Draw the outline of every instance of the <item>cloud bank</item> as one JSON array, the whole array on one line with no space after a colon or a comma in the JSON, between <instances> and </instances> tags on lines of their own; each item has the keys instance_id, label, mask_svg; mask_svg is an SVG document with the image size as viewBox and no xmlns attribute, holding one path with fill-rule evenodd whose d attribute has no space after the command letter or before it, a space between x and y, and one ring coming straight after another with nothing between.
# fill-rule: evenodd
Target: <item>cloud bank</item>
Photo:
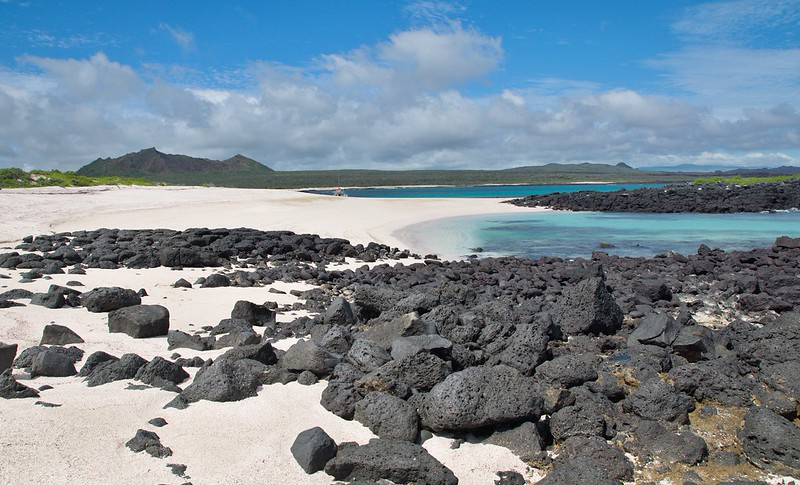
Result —
<instances>
[{"instance_id":1,"label":"cloud bank","mask_svg":"<svg viewBox=\"0 0 800 485\"><path fill-rule=\"evenodd\" d=\"M590 83L552 80L521 89L483 87L481 95L468 94L504 63L502 40L451 20L398 32L382 43L320 57L304 67L254 63L236 72L236 87L222 88L171 80L152 67L146 70L118 63L101 52L80 60L24 56L18 60L25 69L0 68L0 166L74 169L98 157L117 156L152 145L164 151L220 159L241 152L277 169L375 168L384 169L445 168L501 168L557 162L623 162L636 166L691 163L755 165L800 163L800 114L796 106L767 95L721 116L705 104L622 89L604 90ZM690 69L703 61L703 54L688 50L651 61L674 77L669 80L696 94L712 83ZM748 79L746 73L724 80L718 99L726 99L770 79L786 93L794 91L796 71L775 77L776 63L767 63ZM167 30L183 48L194 48L194 40L167 26ZM796 52L784 49L777 56L786 67L795 61Z\"/></svg>"}]
</instances>

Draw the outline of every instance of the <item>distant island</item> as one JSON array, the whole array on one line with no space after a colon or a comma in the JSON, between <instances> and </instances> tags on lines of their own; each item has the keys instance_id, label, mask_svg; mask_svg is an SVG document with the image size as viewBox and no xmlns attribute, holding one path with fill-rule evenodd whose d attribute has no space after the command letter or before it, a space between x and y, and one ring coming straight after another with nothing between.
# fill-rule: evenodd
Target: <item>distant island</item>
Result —
<instances>
[{"instance_id":1,"label":"distant island","mask_svg":"<svg viewBox=\"0 0 800 485\"><path fill-rule=\"evenodd\" d=\"M633 168L623 163L613 165L594 163L567 164L551 163L540 166L527 166L501 170L329 170L277 171L242 155L219 161L181 155L165 154L152 147L116 158L100 158L79 169L76 174L86 176L110 176L142 178L152 182L176 185L208 185L249 188L296 188L340 186L347 187L394 186L403 185L456 185L460 186L494 184L532 184L539 185L573 183L582 181L595 182L655 183L685 181L694 178L686 174L649 172Z\"/></svg>"},{"instance_id":2,"label":"distant island","mask_svg":"<svg viewBox=\"0 0 800 485\"><path fill-rule=\"evenodd\" d=\"M594 183L675 183L693 181L700 177L715 175L773 176L799 173L800 168L795 167L719 170L714 172L694 171L670 170L636 169L624 163L611 164L595 163L550 163L539 166L525 166L499 170L365 170L357 169L278 171L246 156L237 154L225 160L214 160L179 154L166 154L152 147L115 158L99 158L73 172L33 170L29 172L16 168L0 169L0 188L49 186L144 185L214 186L240 188L284 188L289 189L321 187L460 186L499 185L555 185L585 182Z\"/></svg>"}]
</instances>

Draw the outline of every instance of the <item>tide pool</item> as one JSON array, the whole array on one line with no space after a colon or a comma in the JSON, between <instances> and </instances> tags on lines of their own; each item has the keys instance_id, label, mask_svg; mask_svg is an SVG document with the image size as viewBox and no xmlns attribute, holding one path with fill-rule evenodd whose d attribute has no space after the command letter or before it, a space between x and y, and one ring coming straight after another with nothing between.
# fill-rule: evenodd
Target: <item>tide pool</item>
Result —
<instances>
[{"instance_id":1,"label":"tide pool","mask_svg":"<svg viewBox=\"0 0 800 485\"><path fill-rule=\"evenodd\" d=\"M557 192L568 193L590 190L589 191L609 192L624 189L634 189L646 187L660 187L665 184L572 184L570 185L499 185L491 186L443 187L417 187L346 189L346 194L351 197L386 198L511 198L524 197L530 195L543 195ZM332 190L307 190L303 192L325 195L334 195Z\"/></svg>"},{"instance_id":2,"label":"tide pool","mask_svg":"<svg viewBox=\"0 0 800 485\"><path fill-rule=\"evenodd\" d=\"M594 250L620 256L649 257L670 251L686 254L695 253L701 243L726 250L744 250L770 246L778 236L800 237L800 212L721 214L656 214L547 211L538 212L452 218L418 224L406 228L397 234L420 251L426 253L433 253L449 259L476 253L475 248L484 248L480 256L514 256L528 258L547 256L570 258L580 257L589 258ZM601 243L614 246L601 248Z\"/></svg>"}]
</instances>

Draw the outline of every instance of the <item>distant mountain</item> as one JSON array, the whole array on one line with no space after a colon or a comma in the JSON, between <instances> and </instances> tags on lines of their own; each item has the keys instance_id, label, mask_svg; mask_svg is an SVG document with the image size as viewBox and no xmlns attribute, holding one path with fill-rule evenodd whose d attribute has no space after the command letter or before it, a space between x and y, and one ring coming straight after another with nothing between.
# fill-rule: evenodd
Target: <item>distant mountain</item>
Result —
<instances>
[{"instance_id":1,"label":"distant mountain","mask_svg":"<svg viewBox=\"0 0 800 485\"><path fill-rule=\"evenodd\" d=\"M664 174L639 170L622 163L614 165L595 163L563 164L554 163L538 166L529 166L500 170L372 170L356 169L334 170L274 171L268 167L240 154L222 161L161 153L153 147L116 158L97 159L78 170L78 175L95 176L133 177L176 185L209 185L248 188L298 188L339 186L346 187L372 187L406 185L459 185L463 186L489 184L562 184L582 181L639 183L678 182L691 180L690 176L678 173Z\"/></svg>"},{"instance_id":2,"label":"distant mountain","mask_svg":"<svg viewBox=\"0 0 800 485\"><path fill-rule=\"evenodd\" d=\"M165 154L152 147L136 152L127 154L117 158L100 158L80 168L76 173L87 176L112 176L139 177L159 182L228 185L233 181L253 176L262 178L272 173L272 169L254 160L239 154L222 161L191 157L184 155Z\"/></svg>"},{"instance_id":3,"label":"distant mountain","mask_svg":"<svg viewBox=\"0 0 800 485\"><path fill-rule=\"evenodd\" d=\"M744 168L728 165L709 165L687 164L679 164L681 165L642 167L638 170L654 172L662 172L703 173L714 173L718 172L725 175L748 174L787 175L800 173L800 167L793 167L789 166L775 167Z\"/></svg>"},{"instance_id":4,"label":"distant mountain","mask_svg":"<svg viewBox=\"0 0 800 485\"><path fill-rule=\"evenodd\" d=\"M640 173L640 171L621 162L614 165L593 163L583 162L585 163L571 164L550 163L539 166L526 166L513 168L504 170L504 172L529 173L545 173L576 174L608 175L627 174L633 174Z\"/></svg>"}]
</instances>

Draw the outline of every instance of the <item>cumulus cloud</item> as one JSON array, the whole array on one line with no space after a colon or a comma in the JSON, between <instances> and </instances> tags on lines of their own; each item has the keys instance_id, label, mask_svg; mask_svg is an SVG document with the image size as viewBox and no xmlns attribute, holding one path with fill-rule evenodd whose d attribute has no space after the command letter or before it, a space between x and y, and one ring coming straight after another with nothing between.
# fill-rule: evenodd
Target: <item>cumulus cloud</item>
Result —
<instances>
[{"instance_id":1,"label":"cumulus cloud","mask_svg":"<svg viewBox=\"0 0 800 485\"><path fill-rule=\"evenodd\" d=\"M237 74L243 81L225 87L170 81L169 70L151 66L144 70L115 62L101 52L85 59L59 59L28 56L20 59L28 72L0 68L0 165L74 169L98 157L115 156L153 145L165 151L219 159L241 152L277 169L352 168L501 168L557 162L625 162L636 166L689 163L721 157L734 164L799 163L795 155L800 149L800 114L795 106L784 103L753 105L732 119L718 116L713 110L673 98L654 96L626 89L604 90L591 83L573 82L557 96L557 80L542 80L526 90L503 89L476 97L461 87L484 78L503 62L502 40L454 23L443 27L424 27L396 33L382 43L320 58L308 68L257 62Z\"/></svg>"}]
</instances>

